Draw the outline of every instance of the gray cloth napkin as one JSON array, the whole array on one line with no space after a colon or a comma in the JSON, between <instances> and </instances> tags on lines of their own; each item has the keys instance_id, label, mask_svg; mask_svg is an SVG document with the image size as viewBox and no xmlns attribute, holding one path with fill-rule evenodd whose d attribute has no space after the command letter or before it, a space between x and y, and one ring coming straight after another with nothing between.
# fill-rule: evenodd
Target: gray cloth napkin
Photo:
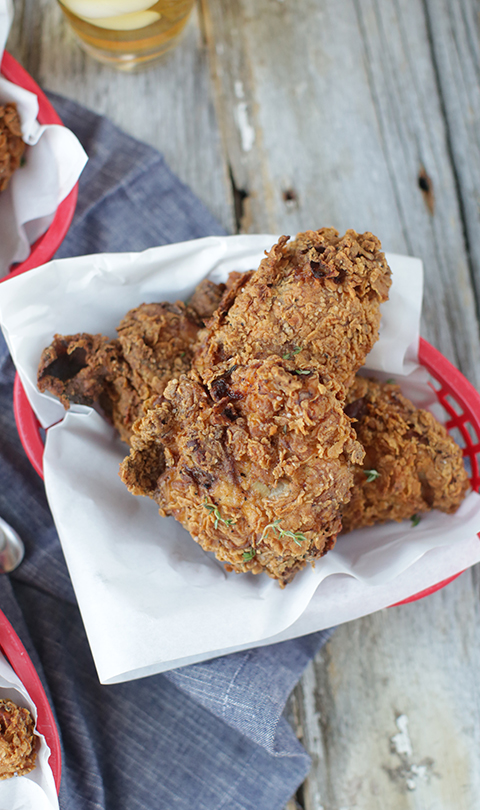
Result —
<instances>
[{"instance_id":1,"label":"gray cloth napkin","mask_svg":"<svg viewBox=\"0 0 480 810\"><path fill-rule=\"evenodd\" d=\"M56 531L46 501L43 484L28 462L17 436L12 409L13 366L4 342L0 338L0 515L20 533L26 543L26 559L12 576L0 578L0 606L23 641L41 677L57 719L64 763L59 805L66 810L282 810L308 772L311 762L282 715L287 698L306 666L330 634L328 630L291 641L239 653L148 678L114 686L101 686L98 680ZM50 95L64 123L77 134L90 158L80 181L78 205L72 226L56 257L64 257L99 252L140 250L157 245L219 233L223 230L193 194L173 175L158 152L124 134L107 121L70 101Z\"/></svg>"}]
</instances>

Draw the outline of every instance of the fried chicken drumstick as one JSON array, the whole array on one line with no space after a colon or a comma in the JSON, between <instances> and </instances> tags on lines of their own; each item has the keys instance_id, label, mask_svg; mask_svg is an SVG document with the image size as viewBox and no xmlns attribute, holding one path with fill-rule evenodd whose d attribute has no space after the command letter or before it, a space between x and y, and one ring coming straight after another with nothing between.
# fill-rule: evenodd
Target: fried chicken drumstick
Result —
<instances>
[{"instance_id":1,"label":"fried chicken drumstick","mask_svg":"<svg viewBox=\"0 0 480 810\"><path fill-rule=\"evenodd\" d=\"M355 419L354 426L358 439L366 452L363 464L355 468L351 501L344 507L342 522L344 532L390 520L400 521L435 508L450 514L457 510L469 487L469 481L463 462L461 450L444 428L428 411L418 409L402 394L398 385L383 383L358 376L348 393L345 413Z\"/></svg>"},{"instance_id":2,"label":"fried chicken drumstick","mask_svg":"<svg viewBox=\"0 0 480 810\"><path fill-rule=\"evenodd\" d=\"M302 233L291 243L283 236L262 262L258 270L238 277L205 329L199 333L190 372L172 380L146 416L134 424L130 456L122 463L121 476L131 491L155 499L161 515L174 515L205 550L211 551L233 571L266 572L283 585L304 565L323 555L333 545L341 527L341 510L349 500L353 478L352 465L362 463L363 451L343 410L347 388L379 335L380 303L387 299L391 275L376 238L370 234L359 235L350 230L341 238L332 228Z\"/></svg>"}]
</instances>

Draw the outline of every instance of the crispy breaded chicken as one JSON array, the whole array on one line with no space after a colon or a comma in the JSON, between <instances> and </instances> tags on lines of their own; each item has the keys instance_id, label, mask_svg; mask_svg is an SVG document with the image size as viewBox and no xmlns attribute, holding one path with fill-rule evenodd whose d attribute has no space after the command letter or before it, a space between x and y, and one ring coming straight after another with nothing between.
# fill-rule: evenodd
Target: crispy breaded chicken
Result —
<instances>
[{"instance_id":1,"label":"crispy breaded chicken","mask_svg":"<svg viewBox=\"0 0 480 810\"><path fill-rule=\"evenodd\" d=\"M380 302L387 300L391 276L377 239L370 234L359 235L351 230L342 238L331 228L299 235L291 244L283 236L262 261L259 270L240 277L227 291L213 317L199 335L190 373L172 381L145 417L134 425L131 454L122 464L122 478L133 493L154 497L162 515L174 515L206 550L212 550L232 571L266 572L283 585L305 564L323 555L332 546L341 527L341 511L351 495L352 465L361 463L363 452L343 411L346 390L378 336Z\"/></svg>"},{"instance_id":2,"label":"crispy breaded chicken","mask_svg":"<svg viewBox=\"0 0 480 810\"><path fill-rule=\"evenodd\" d=\"M37 742L34 732L34 721L29 710L20 706L8 699L0 699L0 780L4 780L17 775L25 775L35 768Z\"/></svg>"},{"instance_id":3,"label":"crispy breaded chicken","mask_svg":"<svg viewBox=\"0 0 480 810\"><path fill-rule=\"evenodd\" d=\"M339 239L331 228L299 235L291 244L283 237L255 272L231 273L226 284L217 285L207 279L196 288L187 308L182 304L147 304L130 311L120 324L116 341L99 335L58 336L44 352L39 371L39 388L56 393L68 408L69 402L99 403L133 450L122 466L122 477L132 492L153 497L162 515L174 515L202 545L235 571L265 571L285 585L308 561L314 561L332 546L343 522L344 531L392 519L400 520L434 507L450 513L457 509L469 485L459 448L430 414L413 407L396 386L356 377L347 393L347 386L376 338L380 307L391 281L375 236L350 233Z\"/></svg>"},{"instance_id":4,"label":"crispy breaded chicken","mask_svg":"<svg viewBox=\"0 0 480 810\"><path fill-rule=\"evenodd\" d=\"M351 500L343 509L343 531L347 532L353 529L393 520L399 521L432 509L452 513L457 510L469 487L468 477L462 459L462 451L439 422L427 411L418 409L402 394L398 385L357 377L348 394L345 412L352 418L357 437L365 451L364 464L356 466Z\"/></svg>"},{"instance_id":5,"label":"crispy breaded chicken","mask_svg":"<svg viewBox=\"0 0 480 810\"><path fill-rule=\"evenodd\" d=\"M199 318L202 322L202 326L210 318L219 305L228 285L221 283L218 284L206 278L198 284L188 302L190 308L194 309ZM229 279L238 275L237 273L231 273Z\"/></svg>"},{"instance_id":6,"label":"crispy breaded chicken","mask_svg":"<svg viewBox=\"0 0 480 810\"><path fill-rule=\"evenodd\" d=\"M122 478L134 494L149 495L159 504L161 516L172 515L184 525L205 550L211 551L232 570L259 573L264 570L284 583L290 580L296 571L331 548L341 527L341 508L348 501L353 480L351 466L361 461L363 453L348 418L343 412L338 389L324 387L315 371L303 377L287 370L273 357L233 369L222 390L222 397L216 402L194 374L172 381L165 390L161 403L135 425L130 456L122 464Z\"/></svg>"},{"instance_id":7,"label":"crispy breaded chicken","mask_svg":"<svg viewBox=\"0 0 480 810\"><path fill-rule=\"evenodd\" d=\"M255 359L264 359L272 355L280 357L291 370L316 369L324 379L333 378L345 389L352 383L356 372L363 364L366 356L377 339L380 320L379 304L387 299L391 282L389 269L382 252L379 240L370 233L360 234L348 230L342 238L332 227L300 234L290 243L286 235L273 247L256 272L239 275L227 292L207 326L199 335L193 366L207 384L227 373L233 364L245 364Z\"/></svg>"},{"instance_id":8,"label":"crispy breaded chicken","mask_svg":"<svg viewBox=\"0 0 480 810\"><path fill-rule=\"evenodd\" d=\"M13 101L0 106L0 192L6 190L13 174L20 167L25 148L25 143L22 138L21 125L20 117L18 113L17 106Z\"/></svg>"},{"instance_id":9,"label":"crispy breaded chicken","mask_svg":"<svg viewBox=\"0 0 480 810\"><path fill-rule=\"evenodd\" d=\"M43 351L38 370L38 386L40 391L49 391L59 397L67 409L71 402L89 405L99 404L124 441L129 441L133 424L144 412L144 404L151 398L160 396L169 380L190 369L193 345L202 322L194 309L179 302L143 304L127 313L117 328L118 338L113 340L101 335L78 334L66 336L56 335L51 345Z\"/></svg>"}]
</instances>

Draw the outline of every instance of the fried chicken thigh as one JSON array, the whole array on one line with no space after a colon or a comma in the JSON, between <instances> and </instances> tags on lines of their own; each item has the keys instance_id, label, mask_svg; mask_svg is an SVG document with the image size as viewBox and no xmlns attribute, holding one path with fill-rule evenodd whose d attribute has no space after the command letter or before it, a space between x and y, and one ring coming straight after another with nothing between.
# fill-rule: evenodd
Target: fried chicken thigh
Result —
<instances>
[{"instance_id":1,"label":"fried chicken thigh","mask_svg":"<svg viewBox=\"0 0 480 810\"><path fill-rule=\"evenodd\" d=\"M130 456L124 461L120 475L133 493L151 496L158 503L161 515L174 515L205 549L211 551L233 571L266 572L283 585L304 565L323 555L332 546L341 527L341 511L350 498L354 466L362 463L363 451L343 410L347 388L378 336L380 302L387 300L391 276L377 239L370 234L359 235L351 230L341 239L333 228L301 234L291 243L283 236L262 261L259 270L239 277L227 291L212 318L199 334L190 373L172 380L144 418L134 424Z\"/></svg>"},{"instance_id":2,"label":"fried chicken thigh","mask_svg":"<svg viewBox=\"0 0 480 810\"><path fill-rule=\"evenodd\" d=\"M463 463L461 450L444 428L429 412L416 408L401 392L399 386L358 377L348 393L345 412L352 418L357 437L365 451L364 463L355 467L352 497L343 510L343 528L345 532L391 520L400 521L435 508L450 514L457 510L469 487L468 477Z\"/></svg>"}]
</instances>

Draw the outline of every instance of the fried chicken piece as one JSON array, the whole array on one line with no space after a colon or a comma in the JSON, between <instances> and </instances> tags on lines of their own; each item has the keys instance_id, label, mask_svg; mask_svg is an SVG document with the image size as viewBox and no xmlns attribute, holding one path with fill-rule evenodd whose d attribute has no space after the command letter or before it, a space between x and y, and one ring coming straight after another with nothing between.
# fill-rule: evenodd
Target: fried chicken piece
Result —
<instances>
[{"instance_id":1,"label":"fried chicken piece","mask_svg":"<svg viewBox=\"0 0 480 810\"><path fill-rule=\"evenodd\" d=\"M232 283L198 341L191 372L170 383L152 410L134 425L131 454L122 464L121 477L133 493L151 496L159 505L160 515L174 515L205 550L210 550L234 572L264 571L284 585L296 572L331 548L341 527L341 510L351 495L352 465L361 463L363 452L343 411L346 388L378 336L379 304L387 298L391 275L377 239L370 234L358 235L351 230L341 239L333 228L299 235L290 245L283 236L263 260L258 271L244 274Z\"/></svg>"},{"instance_id":2,"label":"fried chicken piece","mask_svg":"<svg viewBox=\"0 0 480 810\"><path fill-rule=\"evenodd\" d=\"M32 771L35 766L36 754L36 739L34 733L34 722L29 710L18 706L10 700L0 699L0 780L11 778L16 775L24 775Z\"/></svg>"},{"instance_id":3,"label":"fried chicken piece","mask_svg":"<svg viewBox=\"0 0 480 810\"><path fill-rule=\"evenodd\" d=\"M222 283L218 284L207 278L200 282L197 286L188 302L190 307L195 310L199 318L203 323L211 317L219 305L228 285ZM229 279L234 276L239 275L236 273L231 273Z\"/></svg>"},{"instance_id":4,"label":"fried chicken piece","mask_svg":"<svg viewBox=\"0 0 480 810\"><path fill-rule=\"evenodd\" d=\"M340 514L342 506L348 501L353 480L351 464L361 462L363 453L338 398L339 389L326 389L315 371L304 377L284 368L273 356L232 370L217 402L210 396L197 377L184 375L167 386L160 404L135 425L131 453L122 466L122 478L133 493L151 496L159 505L161 515L172 515L184 525L205 550L215 552L218 559L228 563L229 570L260 572L264 570L283 583L289 582L296 571L328 550L341 528Z\"/></svg>"},{"instance_id":5,"label":"fried chicken piece","mask_svg":"<svg viewBox=\"0 0 480 810\"><path fill-rule=\"evenodd\" d=\"M67 409L72 402L89 405L99 404L124 441L128 443L134 421L143 415L145 402L162 394L167 383L171 378L189 370L192 358L192 348L201 323L195 311L181 302L143 304L127 313L117 328L118 338L113 340L101 335L80 334L67 336L56 335L51 345L43 351L38 369L37 382L40 392L49 391L59 397Z\"/></svg>"},{"instance_id":6,"label":"fried chicken piece","mask_svg":"<svg viewBox=\"0 0 480 810\"><path fill-rule=\"evenodd\" d=\"M353 424L359 440L365 451L364 463L356 467L351 501L343 508L343 532L391 520L400 521L434 508L450 514L457 510L469 487L469 480L463 463L461 450L444 428L428 411L418 409L402 394L398 385L383 383L358 376L347 397L346 414L356 420Z\"/></svg>"},{"instance_id":7,"label":"fried chicken piece","mask_svg":"<svg viewBox=\"0 0 480 810\"><path fill-rule=\"evenodd\" d=\"M291 369L316 369L324 378L333 377L343 388L348 388L378 337L380 318L379 304L387 299L391 282L389 269L377 238L370 233L360 234L350 230L341 238L332 227L300 234L290 243L286 235L273 247L256 272L240 275L224 297L205 330L200 333L195 353L194 365L204 382L209 383L229 370L233 364L241 364L275 355L287 361Z\"/></svg>"},{"instance_id":8,"label":"fried chicken piece","mask_svg":"<svg viewBox=\"0 0 480 810\"><path fill-rule=\"evenodd\" d=\"M4 105L0 105L0 193L6 189L13 174L20 165L25 148L25 144L22 138L21 123L17 108L15 103L8 103Z\"/></svg>"}]
</instances>

